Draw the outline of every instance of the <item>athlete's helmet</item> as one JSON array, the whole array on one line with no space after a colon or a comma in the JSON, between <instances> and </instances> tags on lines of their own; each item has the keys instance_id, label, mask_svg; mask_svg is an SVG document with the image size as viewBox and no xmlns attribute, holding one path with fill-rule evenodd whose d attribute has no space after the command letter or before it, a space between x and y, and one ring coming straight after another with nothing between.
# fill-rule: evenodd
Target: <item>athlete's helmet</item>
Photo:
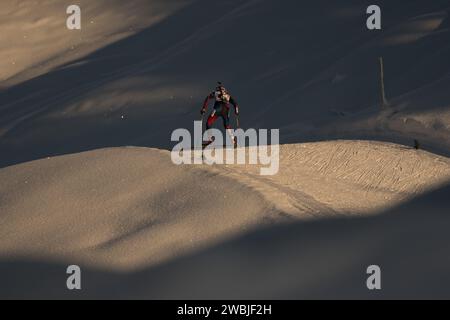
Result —
<instances>
[{"instance_id":1,"label":"athlete's helmet","mask_svg":"<svg viewBox=\"0 0 450 320\"><path fill-rule=\"evenodd\" d=\"M227 90L226 89L221 82L218 82L217 85L216 90L222 93L222 94L226 94Z\"/></svg>"}]
</instances>

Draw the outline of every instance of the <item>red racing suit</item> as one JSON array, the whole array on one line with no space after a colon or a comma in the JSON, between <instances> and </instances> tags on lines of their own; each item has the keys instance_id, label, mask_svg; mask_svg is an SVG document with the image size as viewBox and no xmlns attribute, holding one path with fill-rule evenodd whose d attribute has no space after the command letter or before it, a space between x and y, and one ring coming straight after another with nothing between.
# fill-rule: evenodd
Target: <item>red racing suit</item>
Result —
<instances>
[{"instance_id":1,"label":"red racing suit","mask_svg":"<svg viewBox=\"0 0 450 320\"><path fill-rule=\"evenodd\" d=\"M226 91L222 91L216 90L207 96L203 104L202 113L205 113L208 107L208 104L211 99L215 99L213 110L209 116L206 125L206 129L210 129L216 120L220 117L222 118L225 129L231 129L230 123L230 103L234 106L236 116L239 112L239 109L236 100L232 97Z\"/></svg>"}]
</instances>

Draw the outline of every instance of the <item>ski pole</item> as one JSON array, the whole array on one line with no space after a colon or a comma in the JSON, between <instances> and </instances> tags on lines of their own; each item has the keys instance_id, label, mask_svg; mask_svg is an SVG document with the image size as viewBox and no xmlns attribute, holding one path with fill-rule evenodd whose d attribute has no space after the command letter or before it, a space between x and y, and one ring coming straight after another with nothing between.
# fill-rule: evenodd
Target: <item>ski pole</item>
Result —
<instances>
[{"instance_id":1,"label":"ski pole","mask_svg":"<svg viewBox=\"0 0 450 320\"><path fill-rule=\"evenodd\" d=\"M203 124L204 116L205 115L201 114L201 118L202 128L201 129L203 134Z\"/></svg>"},{"instance_id":2,"label":"ski pole","mask_svg":"<svg viewBox=\"0 0 450 320\"><path fill-rule=\"evenodd\" d=\"M240 116L236 115L236 124L237 128L240 128L239 117Z\"/></svg>"}]
</instances>

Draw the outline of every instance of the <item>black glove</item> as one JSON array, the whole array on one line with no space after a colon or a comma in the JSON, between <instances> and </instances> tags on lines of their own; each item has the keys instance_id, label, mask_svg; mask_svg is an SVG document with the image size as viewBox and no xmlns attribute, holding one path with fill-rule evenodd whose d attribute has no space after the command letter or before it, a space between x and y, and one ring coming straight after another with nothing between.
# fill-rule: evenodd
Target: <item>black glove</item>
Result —
<instances>
[{"instance_id":1,"label":"black glove","mask_svg":"<svg viewBox=\"0 0 450 320\"><path fill-rule=\"evenodd\" d=\"M206 111L205 109L201 109L200 114L203 115L207 112Z\"/></svg>"}]
</instances>

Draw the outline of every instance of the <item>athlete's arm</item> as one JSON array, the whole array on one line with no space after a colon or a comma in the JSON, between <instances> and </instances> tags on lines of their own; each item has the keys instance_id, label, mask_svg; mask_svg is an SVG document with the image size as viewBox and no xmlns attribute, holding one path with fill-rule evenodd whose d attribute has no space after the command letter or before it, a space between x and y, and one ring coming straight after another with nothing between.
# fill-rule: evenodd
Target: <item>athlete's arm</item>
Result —
<instances>
[{"instance_id":1,"label":"athlete's arm","mask_svg":"<svg viewBox=\"0 0 450 320\"><path fill-rule=\"evenodd\" d=\"M236 101L233 97L230 97L230 102L234 107L236 116L237 115L239 114L239 109L238 105Z\"/></svg>"},{"instance_id":2,"label":"athlete's arm","mask_svg":"<svg viewBox=\"0 0 450 320\"><path fill-rule=\"evenodd\" d=\"M203 106L201 110L202 115L204 113L205 113L208 107L209 100L213 98L214 98L214 92L213 92L207 96L204 101Z\"/></svg>"}]
</instances>

